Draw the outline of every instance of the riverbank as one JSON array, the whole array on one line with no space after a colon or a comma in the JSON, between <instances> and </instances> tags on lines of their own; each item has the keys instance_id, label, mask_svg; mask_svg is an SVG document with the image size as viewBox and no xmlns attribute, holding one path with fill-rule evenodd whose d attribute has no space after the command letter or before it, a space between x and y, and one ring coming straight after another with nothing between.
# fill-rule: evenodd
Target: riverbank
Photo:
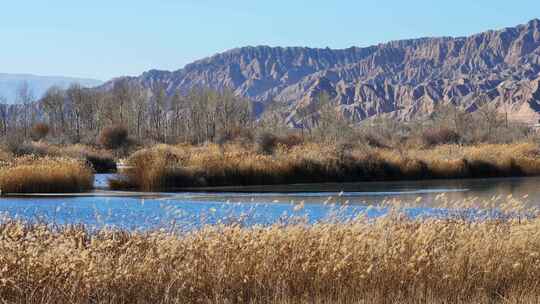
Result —
<instances>
[{"instance_id":1,"label":"riverbank","mask_svg":"<svg viewBox=\"0 0 540 304\"><path fill-rule=\"evenodd\" d=\"M540 148L536 143L491 144L470 146L446 145L424 148L391 149L359 145L324 145L313 143L279 144L269 153L256 145L235 143L222 145L210 144L200 146L182 145L158 145L136 151L123 162L122 170L117 174L111 175L95 184L96 189L105 190L151 192L200 191L248 192L255 191L271 186L276 189L306 188L314 184L338 184L359 182L488 178L540 176ZM91 190L95 167L90 161L73 157L56 157L45 155L10 157L3 161L0 167L0 186L3 194L40 193L79 193ZM67 151L82 149L66 148Z\"/></svg>"},{"instance_id":2,"label":"riverbank","mask_svg":"<svg viewBox=\"0 0 540 304\"><path fill-rule=\"evenodd\" d=\"M110 188L117 190L159 191L177 191L196 188L317 183L331 183L374 181L480 178L529 176L540 175L540 150L537 144L531 143L501 144L490 144L471 146L447 145L430 148L387 149L364 146L345 146L308 143L290 146L280 145L271 154L259 149L253 145L242 145L238 144L194 146L183 145L175 146L161 145L137 151L127 159L128 168L117 178L110 181Z\"/></svg>"}]
</instances>

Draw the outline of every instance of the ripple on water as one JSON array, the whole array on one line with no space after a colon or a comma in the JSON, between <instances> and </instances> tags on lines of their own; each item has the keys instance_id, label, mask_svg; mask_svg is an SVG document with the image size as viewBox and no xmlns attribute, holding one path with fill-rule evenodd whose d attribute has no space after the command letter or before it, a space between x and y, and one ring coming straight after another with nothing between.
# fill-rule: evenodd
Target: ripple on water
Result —
<instances>
[{"instance_id":1,"label":"ripple on water","mask_svg":"<svg viewBox=\"0 0 540 304\"><path fill-rule=\"evenodd\" d=\"M358 187L361 191L300 192L296 193L277 192L261 193L201 193L137 194L133 196L125 194L103 192L95 194L100 196L78 196L0 198L0 212L9 216L29 220L37 219L60 224L71 223L82 223L98 227L109 225L130 229L150 229L166 226L172 223L177 227L191 228L206 224L241 222L247 225L260 224L264 225L288 221L292 218L303 218L312 223L330 218L342 220L351 219L364 213L371 217L381 216L387 212L387 208L369 208L368 205L379 205L383 200L396 199L406 202L415 202L420 196L423 207L406 208L407 215L415 217L424 216L435 217L448 215L448 210L435 206L436 197L442 193L451 201L473 196L484 198L488 198L496 194L504 195L511 193L516 197L527 194L532 202L539 202L540 192L537 186L540 180L536 177L523 179L505 179L450 182L445 183L441 181L431 184L425 182L393 183L364 183ZM346 188L355 188L350 185L342 185Z\"/></svg>"}]
</instances>

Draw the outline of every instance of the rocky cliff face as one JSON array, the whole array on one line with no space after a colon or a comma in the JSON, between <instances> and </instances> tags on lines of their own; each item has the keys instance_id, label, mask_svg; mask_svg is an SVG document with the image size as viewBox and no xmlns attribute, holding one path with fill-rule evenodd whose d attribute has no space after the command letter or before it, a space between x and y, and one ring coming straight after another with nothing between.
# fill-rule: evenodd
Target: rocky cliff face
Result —
<instances>
[{"instance_id":1,"label":"rocky cliff face","mask_svg":"<svg viewBox=\"0 0 540 304\"><path fill-rule=\"evenodd\" d=\"M495 31L489 31L468 37L456 38L430 38L396 41L365 48L352 48L341 50L302 48L288 48L259 46L235 49L189 64L184 68L173 72L161 71L150 71L129 80L138 82L147 87L165 85L170 94L178 90L185 93L195 87L202 87L220 90L229 89L259 104L261 109L272 100L289 106L293 121L295 109L316 101L316 96L322 92L327 92L345 115L357 121L376 116L385 115L405 119L429 113L439 103L449 103L471 110L491 102L510 114L510 118L526 122L538 122L540 115L540 20L533 20L526 24Z\"/></svg>"}]
</instances>

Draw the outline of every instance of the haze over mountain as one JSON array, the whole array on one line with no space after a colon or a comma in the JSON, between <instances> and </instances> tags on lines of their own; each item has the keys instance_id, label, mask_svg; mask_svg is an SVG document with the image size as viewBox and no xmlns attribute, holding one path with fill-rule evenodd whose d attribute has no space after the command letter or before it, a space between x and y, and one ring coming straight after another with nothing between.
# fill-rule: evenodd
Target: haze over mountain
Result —
<instances>
[{"instance_id":1,"label":"haze over mountain","mask_svg":"<svg viewBox=\"0 0 540 304\"><path fill-rule=\"evenodd\" d=\"M21 85L26 82L29 86L35 99L39 99L51 86L58 86L65 89L66 88L73 83L78 83L86 87L94 87L103 83L102 81L93 79L53 76L39 76L27 74L12 74L0 73L0 97L4 97L8 103L16 103L16 99L17 91Z\"/></svg>"},{"instance_id":2,"label":"haze over mountain","mask_svg":"<svg viewBox=\"0 0 540 304\"><path fill-rule=\"evenodd\" d=\"M195 87L204 87L218 90L229 89L252 100L260 111L273 100L290 107L289 122L295 123L295 110L316 101L321 92L327 92L345 115L359 121L370 117L383 115L403 119L430 113L438 103L453 104L471 111L487 104L494 104L501 111L508 112L511 119L532 123L540 120L540 20L536 19L525 24L499 30L492 30L467 37L446 37L413 39L390 42L363 48L355 47L339 50L298 47L273 47L263 46L238 48L197 61L176 71L165 71L151 70L138 77L123 78L150 88L164 85L170 95L177 91L185 93ZM117 78L103 86L109 89Z\"/></svg>"}]
</instances>

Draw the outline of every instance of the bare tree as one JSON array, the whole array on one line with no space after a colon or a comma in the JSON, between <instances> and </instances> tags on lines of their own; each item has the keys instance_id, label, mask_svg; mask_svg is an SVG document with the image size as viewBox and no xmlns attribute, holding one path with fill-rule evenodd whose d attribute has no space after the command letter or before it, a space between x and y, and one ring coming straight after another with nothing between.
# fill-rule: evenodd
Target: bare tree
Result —
<instances>
[{"instance_id":1,"label":"bare tree","mask_svg":"<svg viewBox=\"0 0 540 304\"><path fill-rule=\"evenodd\" d=\"M326 93L322 93L318 98L317 104L315 108L317 117L316 122L318 136L322 139L324 139L336 142L336 141L352 131L348 122L344 116L337 109L336 105L331 101L330 96Z\"/></svg>"},{"instance_id":2,"label":"bare tree","mask_svg":"<svg viewBox=\"0 0 540 304\"><path fill-rule=\"evenodd\" d=\"M132 91L132 102L135 119L135 125L136 131L135 133L139 141L141 138L143 128L148 109L149 96L148 91L143 88L139 85L132 86L133 93Z\"/></svg>"},{"instance_id":3,"label":"bare tree","mask_svg":"<svg viewBox=\"0 0 540 304\"><path fill-rule=\"evenodd\" d=\"M127 124L125 120L126 118L126 112L129 105L131 96L130 91L130 85L127 79L123 79L115 82L112 91L113 96L115 104L118 106L119 122L120 125L125 125Z\"/></svg>"},{"instance_id":4,"label":"bare tree","mask_svg":"<svg viewBox=\"0 0 540 304\"><path fill-rule=\"evenodd\" d=\"M31 88L28 82L24 81L19 86L17 90L17 102L21 104L23 108L23 113L22 122L24 133L24 137L27 138L29 134L30 118L30 113L32 104L34 101L34 96Z\"/></svg>"},{"instance_id":5,"label":"bare tree","mask_svg":"<svg viewBox=\"0 0 540 304\"><path fill-rule=\"evenodd\" d=\"M70 103L71 112L73 119L73 125L75 129L75 141L78 142L81 140L81 130L83 127L83 123L86 118L90 116L92 112L90 100L87 90L83 88L79 83L75 83L70 86L66 92L67 97Z\"/></svg>"},{"instance_id":6,"label":"bare tree","mask_svg":"<svg viewBox=\"0 0 540 304\"><path fill-rule=\"evenodd\" d=\"M450 103L448 104L438 103L435 107L433 112L430 117L432 122L436 125L454 130L457 133L461 135L465 134L470 126L472 119L471 114L455 105Z\"/></svg>"},{"instance_id":7,"label":"bare tree","mask_svg":"<svg viewBox=\"0 0 540 304\"><path fill-rule=\"evenodd\" d=\"M496 107L489 103L485 103L477 109L476 113L480 119L480 123L482 124L478 130L483 131L484 134L482 140L489 140L493 139L493 136L495 129L504 124L504 119L502 119L500 114Z\"/></svg>"},{"instance_id":8,"label":"bare tree","mask_svg":"<svg viewBox=\"0 0 540 304\"><path fill-rule=\"evenodd\" d=\"M66 99L65 92L57 86L55 86L48 89L40 103L42 110L47 117L49 124L53 129L53 132L56 134L60 132L64 132L66 129L66 108L65 110L66 103Z\"/></svg>"},{"instance_id":9,"label":"bare tree","mask_svg":"<svg viewBox=\"0 0 540 304\"><path fill-rule=\"evenodd\" d=\"M39 120L48 124L53 136L66 135L71 141L78 142L95 138L104 127L120 125L140 140L148 136L159 142L176 142L180 140L196 142L214 141L218 139L235 137L252 125L254 121L250 101L236 96L230 91L219 93L215 91L198 89L192 91L186 97L179 92L169 97L164 87L158 85L152 92L139 84L123 81L111 90L103 92L98 90L85 88L78 84L73 84L66 90L55 87L50 88L34 108L33 98L29 86L23 86L19 91L18 100L22 103L18 106L0 107L0 132L8 133L10 126L19 131L25 131L25 136L30 136L31 116L32 112L37 115L33 121Z\"/></svg>"},{"instance_id":10,"label":"bare tree","mask_svg":"<svg viewBox=\"0 0 540 304\"><path fill-rule=\"evenodd\" d=\"M4 96L0 96L0 120L2 136L6 136L7 135L8 125L8 108L9 106L5 97Z\"/></svg>"},{"instance_id":11,"label":"bare tree","mask_svg":"<svg viewBox=\"0 0 540 304\"><path fill-rule=\"evenodd\" d=\"M154 138L159 141L163 141L165 137L164 127L166 118L165 115L167 99L167 95L164 86L160 86L153 91L152 101L149 108L150 120L151 120Z\"/></svg>"},{"instance_id":12,"label":"bare tree","mask_svg":"<svg viewBox=\"0 0 540 304\"><path fill-rule=\"evenodd\" d=\"M261 115L261 116L258 120L258 126L264 133L268 133L277 134L285 133L289 128L286 123L287 123L286 119L288 114L288 107L275 101L270 101L266 106L265 111Z\"/></svg>"},{"instance_id":13,"label":"bare tree","mask_svg":"<svg viewBox=\"0 0 540 304\"><path fill-rule=\"evenodd\" d=\"M252 121L252 115L251 102L246 99L236 97L233 93L227 90L219 96L219 100L215 106L215 116L217 127L220 131L220 135L226 137L231 137L233 132L245 127Z\"/></svg>"}]
</instances>

